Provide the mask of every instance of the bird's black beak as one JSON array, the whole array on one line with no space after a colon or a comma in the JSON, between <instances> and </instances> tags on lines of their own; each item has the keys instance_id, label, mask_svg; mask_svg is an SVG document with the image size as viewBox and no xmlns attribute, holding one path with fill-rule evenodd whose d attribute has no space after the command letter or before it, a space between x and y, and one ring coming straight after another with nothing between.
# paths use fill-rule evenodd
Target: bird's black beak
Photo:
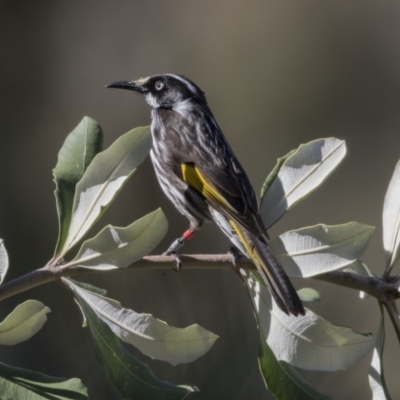
<instances>
[{"instance_id":1,"label":"bird's black beak","mask_svg":"<svg viewBox=\"0 0 400 400\"><path fill-rule=\"evenodd\" d=\"M139 80L137 81L120 81L112 83L106 86L106 88L116 88L130 90L138 92L143 94L147 92L147 90L144 85L146 84L143 80Z\"/></svg>"}]
</instances>

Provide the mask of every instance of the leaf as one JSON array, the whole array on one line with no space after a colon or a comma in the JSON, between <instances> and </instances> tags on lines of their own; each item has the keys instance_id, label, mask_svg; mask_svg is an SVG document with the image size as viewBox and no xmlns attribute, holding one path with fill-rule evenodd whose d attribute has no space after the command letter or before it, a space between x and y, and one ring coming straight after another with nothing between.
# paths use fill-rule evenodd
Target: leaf
<instances>
[{"instance_id":1,"label":"leaf","mask_svg":"<svg viewBox=\"0 0 400 400\"><path fill-rule=\"evenodd\" d=\"M1 400L14 400L18 399L41 400L46 399L55 400L60 399L83 400L88 399L87 390L80 380L76 378L69 379L52 377L41 373L19 368L12 367L0 362L0 386Z\"/></svg>"},{"instance_id":2,"label":"leaf","mask_svg":"<svg viewBox=\"0 0 400 400\"><path fill-rule=\"evenodd\" d=\"M72 279L70 277L67 279L73 283L78 286L88 291L98 294L102 296L106 296L107 294L107 290L103 288L101 288L85 282L79 281Z\"/></svg>"},{"instance_id":3,"label":"leaf","mask_svg":"<svg viewBox=\"0 0 400 400\"><path fill-rule=\"evenodd\" d=\"M195 324L185 328L177 328L170 326L149 314L139 314L131 310L123 308L118 301L100 296L80 288L69 282L70 286L79 297L81 303L83 300L96 314L121 340L134 346L147 356L160 360L166 361L174 365L193 361L206 353L214 343L218 336Z\"/></svg>"},{"instance_id":4,"label":"leaf","mask_svg":"<svg viewBox=\"0 0 400 400\"><path fill-rule=\"evenodd\" d=\"M61 258L71 247L77 243L88 230L99 218L122 188L123 185L141 163L147 155L151 146L151 138L149 126L134 129L120 137L107 149L97 155L87 169L83 177L76 186L76 190L73 207L73 212L69 232L62 252L59 258Z\"/></svg>"},{"instance_id":5,"label":"leaf","mask_svg":"<svg viewBox=\"0 0 400 400\"><path fill-rule=\"evenodd\" d=\"M356 222L350 222L345 224L332 226L321 224L288 232L271 241L269 245L289 276L294 277L310 277L341 268L351 263L360 257L364 253L368 246L374 227Z\"/></svg>"},{"instance_id":6,"label":"leaf","mask_svg":"<svg viewBox=\"0 0 400 400\"><path fill-rule=\"evenodd\" d=\"M88 117L84 117L77 127L68 135L63 145L58 154L58 161L56 166L53 171L54 180L56 184L55 194L57 210L59 221L59 234L55 252L56 256L61 251L67 237L72 215L72 208L76 185L81 178L96 154L102 150L103 134L100 126L92 119Z\"/></svg>"},{"instance_id":7,"label":"leaf","mask_svg":"<svg viewBox=\"0 0 400 400\"><path fill-rule=\"evenodd\" d=\"M300 298L303 302L315 302L319 300L320 300L321 297L319 293L315 289L311 288L303 288L297 291L297 292Z\"/></svg>"},{"instance_id":8,"label":"leaf","mask_svg":"<svg viewBox=\"0 0 400 400\"><path fill-rule=\"evenodd\" d=\"M271 226L293 205L307 195L318 186L322 183L325 178L330 174L343 158L346 152L345 142L335 138L329 138L312 141L302 145L284 161L276 177L261 200L260 213L267 229Z\"/></svg>"},{"instance_id":9,"label":"leaf","mask_svg":"<svg viewBox=\"0 0 400 400\"><path fill-rule=\"evenodd\" d=\"M86 316L90 330L93 346L98 360L105 372L108 379L120 393L124 399L141 400L139 399L154 400L175 400L184 399L191 392L197 391L196 388L188 386L177 386L171 383L159 380L153 373L148 366L137 359L124 348L117 337L111 330L108 325L101 320L83 298L75 291L75 295L79 302Z\"/></svg>"},{"instance_id":10,"label":"leaf","mask_svg":"<svg viewBox=\"0 0 400 400\"><path fill-rule=\"evenodd\" d=\"M267 343L279 361L284 361L296 367L308 370L333 371L345 369L362 359L374 346L374 338L370 335L364 335L358 334L346 327L335 326L307 309L305 316L296 317L287 315L281 311L272 300L267 288L251 275L242 271L253 302L253 307L256 313L260 326L266 337Z\"/></svg>"},{"instance_id":11,"label":"leaf","mask_svg":"<svg viewBox=\"0 0 400 400\"><path fill-rule=\"evenodd\" d=\"M277 163L273 169L267 177L262 187L261 192L261 199L263 199L268 190L275 180L284 162L291 156L296 152L296 150L292 150L284 156L277 159Z\"/></svg>"},{"instance_id":12,"label":"leaf","mask_svg":"<svg viewBox=\"0 0 400 400\"><path fill-rule=\"evenodd\" d=\"M293 366L283 361L278 361L268 344L262 328L262 319L265 319L265 316L261 317L258 310L257 302L261 300L258 296L254 297L254 286L263 282L258 274L254 274L243 270L241 272L244 278L250 299L252 303L259 330L259 356L258 358L260 371L267 389L278 399L283 400L328 400L332 398L317 391L302 378Z\"/></svg>"},{"instance_id":13,"label":"leaf","mask_svg":"<svg viewBox=\"0 0 400 400\"><path fill-rule=\"evenodd\" d=\"M1 238L0 241L0 284L2 283L5 277L8 270L9 265L9 261L8 254L5 247L4 242Z\"/></svg>"},{"instance_id":14,"label":"leaf","mask_svg":"<svg viewBox=\"0 0 400 400\"><path fill-rule=\"evenodd\" d=\"M28 339L39 331L47 320L46 314L50 312L51 310L40 302L35 300L28 300L17 306L0 324L0 344L5 345L15 345Z\"/></svg>"},{"instance_id":15,"label":"leaf","mask_svg":"<svg viewBox=\"0 0 400 400\"><path fill-rule=\"evenodd\" d=\"M395 263L398 259L400 254L400 182L400 160L396 166L385 197L383 211L383 241L386 258L386 268L385 275L388 276Z\"/></svg>"},{"instance_id":16,"label":"leaf","mask_svg":"<svg viewBox=\"0 0 400 400\"><path fill-rule=\"evenodd\" d=\"M124 268L146 255L157 246L166 233L168 228L168 223L164 214L160 208L124 228L114 227L110 225L106 226L98 235L92 239L85 241L74 260L63 266L64 267L76 265L80 267L102 270L117 268Z\"/></svg>"},{"instance_id":17,"label":"leaf","mask_svg":"<svg viewBox=\"0 0 400 400\"><path fill-rule=\"evenodd\" d=\"M392 400L388 390L385 379L384 375L383 354L383 350L385 341L385 337L384 316L382 305L380 305L381 319L377 336L371 364L369 371L369 382L372 392L372 400Z\"/></svg>"},{"instance_id":18,"label":"leaf","mask_svg":"<svg viewBox=\"0 0 400 400\"><path fill-rule=\"evenodd\" d=\"M320 393L305 381L299 374L294 367L287 363L278 361L266 342L265 337L260 327L259 329L259 356L258 358L260 370L266 386L269 391L279 400L328 400L332 398L321 393Z\"/></svg>"}]
</instances>

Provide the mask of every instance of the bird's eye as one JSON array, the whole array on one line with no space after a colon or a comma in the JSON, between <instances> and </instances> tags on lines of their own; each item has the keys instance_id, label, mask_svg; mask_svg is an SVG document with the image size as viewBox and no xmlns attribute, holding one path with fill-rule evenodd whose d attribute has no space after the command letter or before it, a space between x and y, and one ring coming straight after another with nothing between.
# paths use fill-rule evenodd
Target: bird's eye
<instances>
[{"instance_id":1,"label":"bird's eye","mask_svg":"<svg viewBox=\"0 0 400 400\"><path fill-rule=\"evenodd\" d=\"M158 91L162 89L163 89L164 85L164 83L160 81L157 81L155 84L156 91L157 89Z\"/></svg>"}]
</instances>

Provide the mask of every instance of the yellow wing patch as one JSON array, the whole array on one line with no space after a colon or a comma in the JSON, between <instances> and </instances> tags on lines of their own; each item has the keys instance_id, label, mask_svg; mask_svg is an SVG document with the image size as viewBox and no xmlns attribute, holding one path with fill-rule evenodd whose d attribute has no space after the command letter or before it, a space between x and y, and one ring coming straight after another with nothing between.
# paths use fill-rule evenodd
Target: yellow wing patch
<instances>
[{"instance_id":1,"label":"yellow wing patch","mask_svg":"<svg viewBox=\"0 0 400 400\"><path fill-rule=\"evenodd\" d=\"M181 168L183 179L189 186L197 191L203 195L207 199L217 202L222 205L230 209L231 207L221 194L214 188L210 185L208 183L201 171L195 166L191 164L186 164L181 164Z\"/></svg>"},{"instance_id":2,"label":"yellow wing patch","mask_svg":"<svg viewBox=\"0 0 400 400\"><path fill-rule=\"evenodd\" d=\"M232 210L232 208L224 198L215 188L208 184L207 180L199 169L192 164L186 164L181 164L181 168L183 179L189 186L201 194L207 199L215 203L216 202L226 208ZM247 239L240 224L232 218L228 218L230 224L243 244L250 258L262 269L263 262L260 258L251 242Z\"/></svg>"},{"instance_id":3,"label":"yellow wing patch","mask_svg":"<svg viewBox=\"0 0 400 400\"><path fill-rule=\"evenodd\" d=\"M268 274L268 272L266 273L265 261L262 259L257 251L255 251L254 246L245 236L240 226L235 220L229 219L230 224L238 236L244 247L248 255L252 260L263 277L266 277ZM268 278L263 278L266 279Z\"/></svg>"},{"instance_id":4,"label":"yellow wing patch","mask_svg":"<svg viewBox=\"0 0 400 400\"><path fill-rule=\"evenodd\" d=\"M238 223L231 219L229 219L229 222L232 227L238 236L240 240L244 246L248 254L252 259L254 255L254 250L250 243L249 242L245 237Z\"/></svg>"}]
</instances>

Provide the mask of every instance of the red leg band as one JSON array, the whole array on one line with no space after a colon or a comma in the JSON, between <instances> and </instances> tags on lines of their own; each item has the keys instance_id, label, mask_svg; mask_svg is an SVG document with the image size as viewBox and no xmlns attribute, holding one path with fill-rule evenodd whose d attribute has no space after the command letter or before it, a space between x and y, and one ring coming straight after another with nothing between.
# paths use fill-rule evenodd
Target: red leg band
<instances>
[{"instance_id":1,"label":"red leg band","mask_svg":"<svg viewBox=\"0 0 400 400\"><path fill-rule=\"evenodd\" d=\"M182 236L185 240L191 239L194 236L195 232L190 229L189 229L185 231Z\"/></svg>"}]
</instances>

